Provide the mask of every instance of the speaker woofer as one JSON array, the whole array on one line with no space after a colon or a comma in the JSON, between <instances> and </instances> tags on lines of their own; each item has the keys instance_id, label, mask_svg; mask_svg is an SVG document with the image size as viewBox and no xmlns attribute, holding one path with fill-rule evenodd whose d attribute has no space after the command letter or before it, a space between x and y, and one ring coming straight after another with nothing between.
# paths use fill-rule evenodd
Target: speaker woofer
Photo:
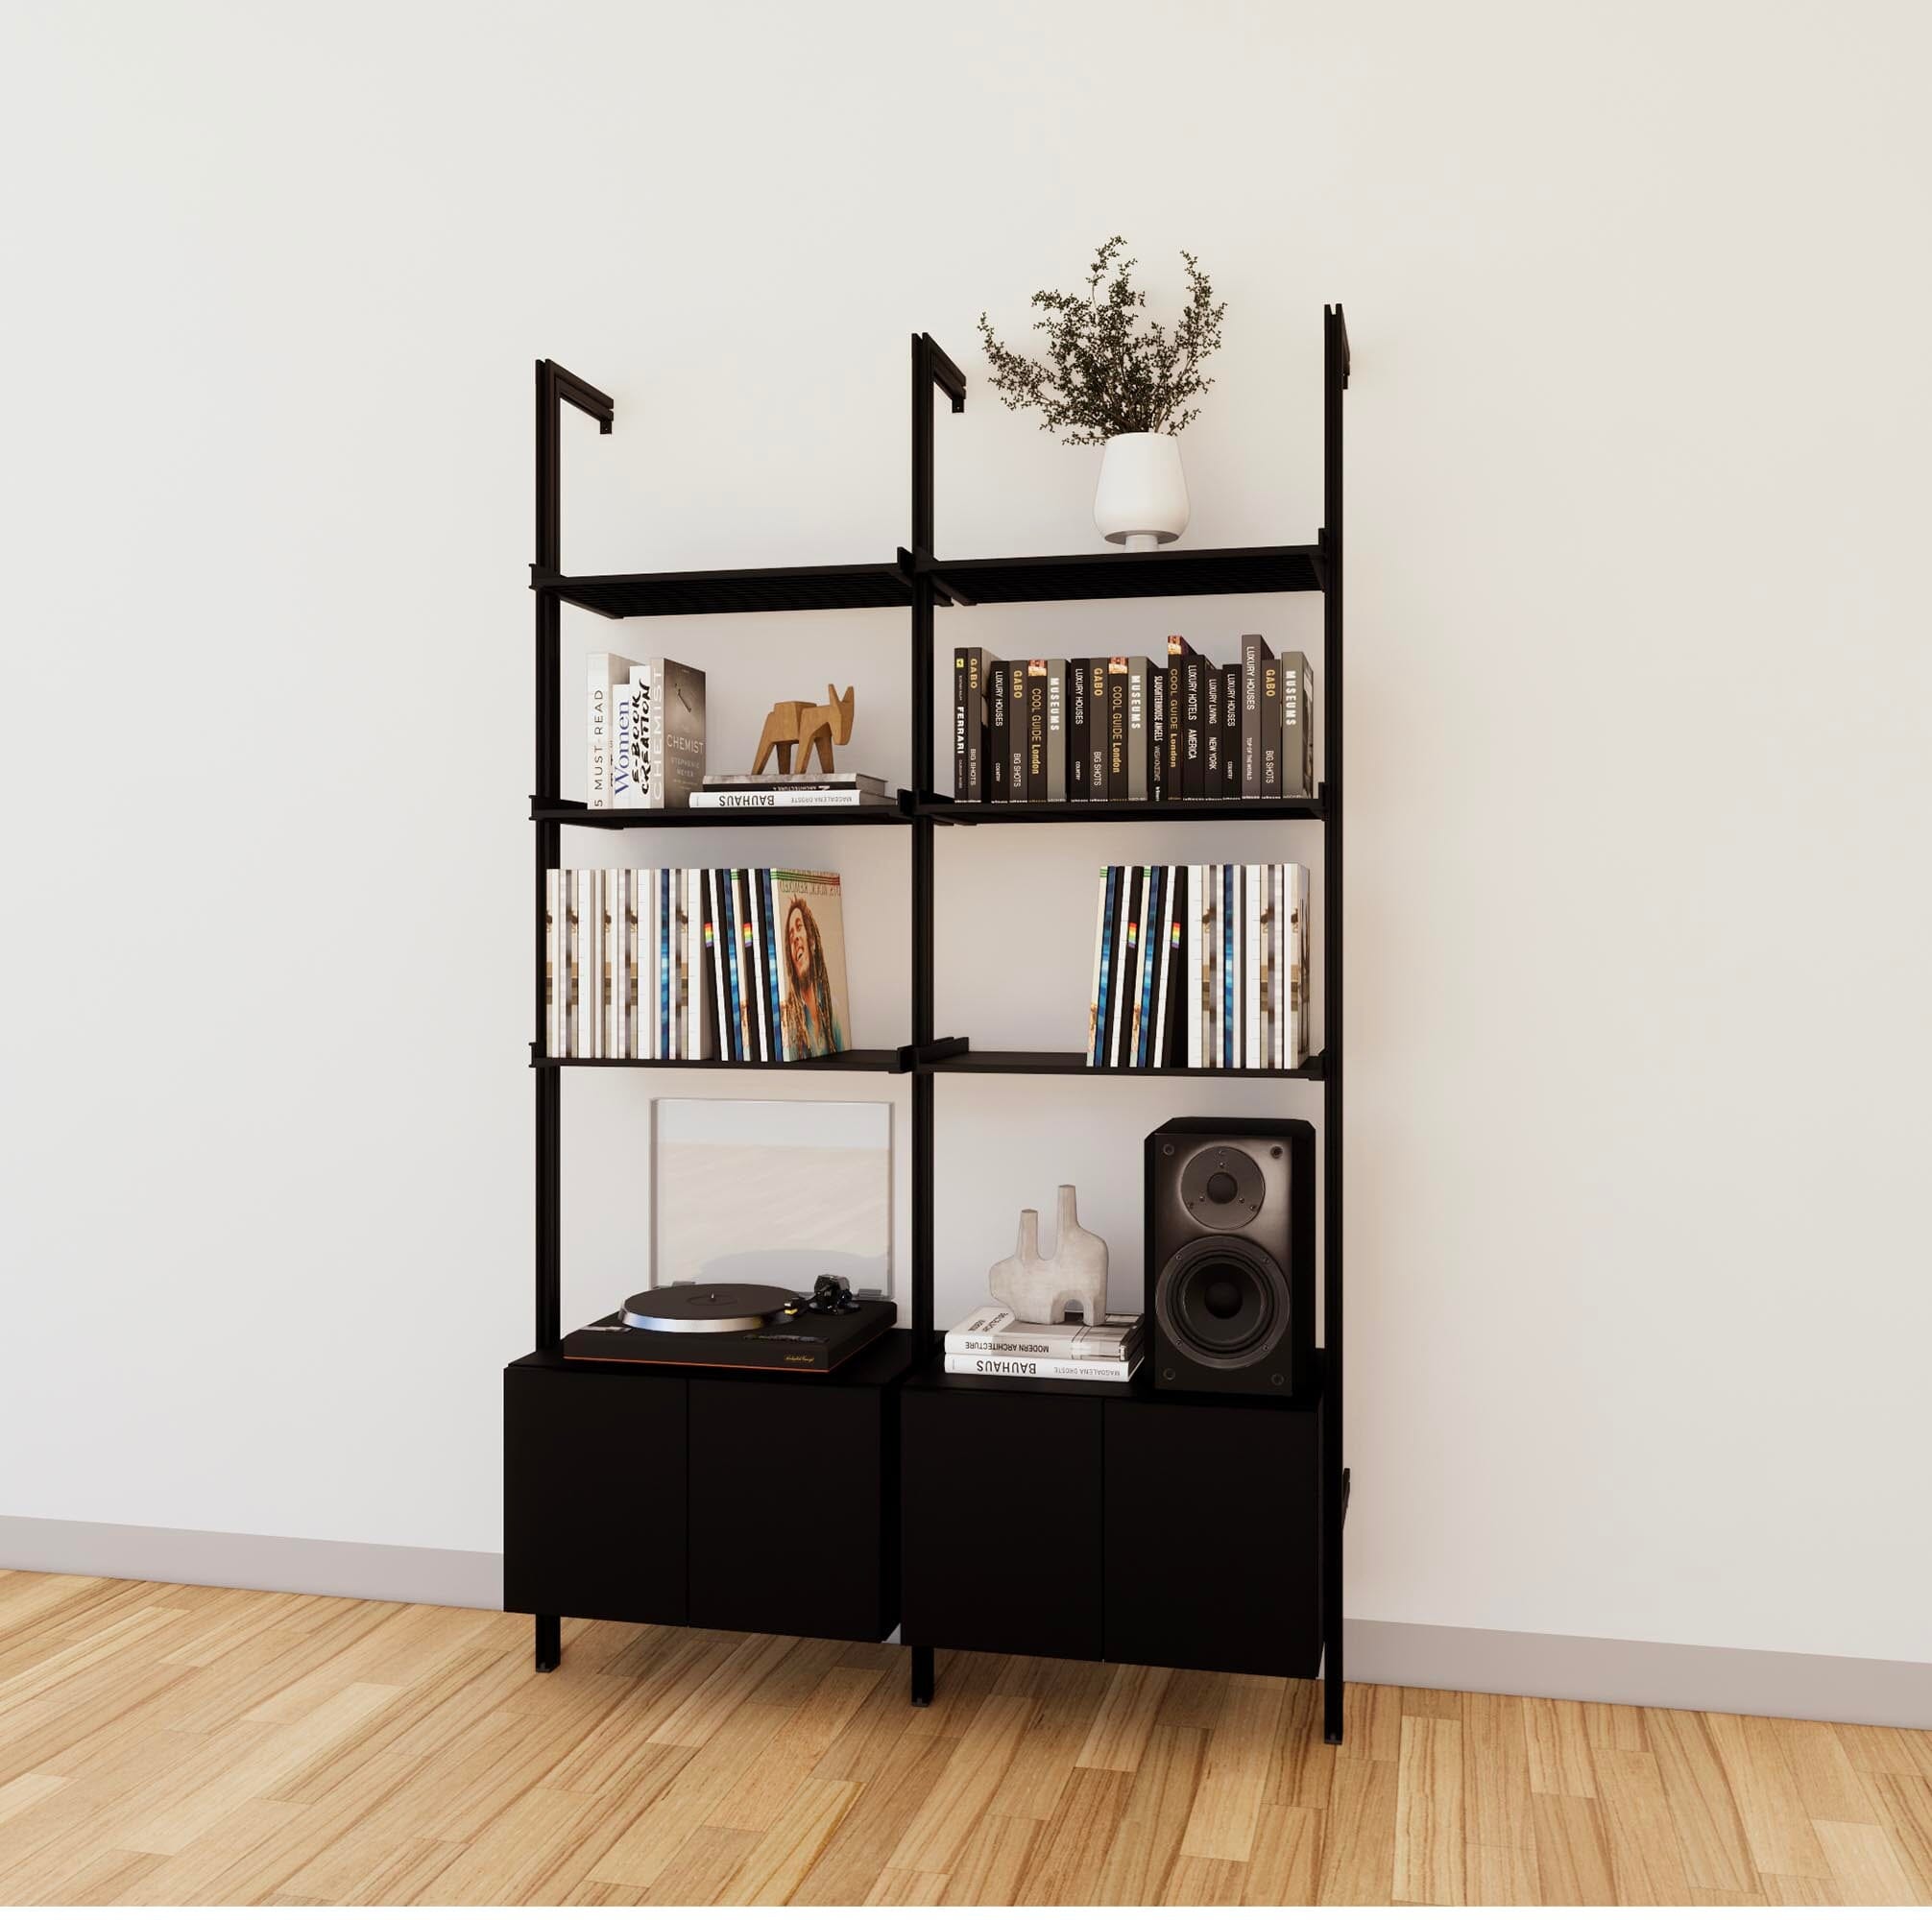
<instances>
[{"instance_id":1,"label":"speaker woofer","mask_svg":"<svg viewBox=\"0 0 1932 1920\"><path fill-rule=\"evenodd\" d=\"M1199 1365L1227 1370L1246 1368L1265 1358L1290 1329L1291 1292L1283 1270L1266 1250L1250 1240L1228 1235L1211 1235L1190 1242L1176 1252L1156 1280L1153 1305L1158 1327L1183 1355Z\"/></svg>"}]
</instances>

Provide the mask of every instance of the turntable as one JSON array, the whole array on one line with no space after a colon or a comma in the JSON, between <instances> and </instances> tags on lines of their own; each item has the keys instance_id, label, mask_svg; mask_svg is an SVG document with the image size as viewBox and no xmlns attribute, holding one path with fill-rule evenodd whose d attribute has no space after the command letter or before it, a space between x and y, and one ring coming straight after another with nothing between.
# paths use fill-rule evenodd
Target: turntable
<instances>
[{"instance_id":1,"label":"turntable","mask_svg":"<svg viewBox=\"0 0 1932 1920\"><path fill-rule=\"evenodd\" d=\"M896 1306L888 1300L856 1298L842 1276L820 1275L809 1296L775 1286L747 1283L687 1284L650 1289L629 1297L621 1309L565 1336L565 1358L827 1374L890 1330L896 1321Z\"/></svg>"}]
</instances>

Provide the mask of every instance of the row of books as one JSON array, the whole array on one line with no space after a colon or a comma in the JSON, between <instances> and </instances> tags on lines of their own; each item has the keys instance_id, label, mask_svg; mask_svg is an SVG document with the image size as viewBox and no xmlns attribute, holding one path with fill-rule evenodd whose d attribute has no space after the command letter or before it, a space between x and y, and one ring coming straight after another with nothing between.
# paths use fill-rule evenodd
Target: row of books
<instances>
[{"instance_id":1,"label":"row of books","mask_svg":"<svg viewBox=\"0 0 1932 1920\"><path fill-rule=\"evenodd\" d=\"M1313 674L1305 654L1276 655L1260 635L1244 635L1235 663L1216 664L1179 636L1170 636L1160 660L1142 656L1003 662L977 647L955 651L954 698L954 798L996 804L1314 798Z\"/></svg>"},{"instance_id":2,"label":"row of books","mask_svg":"<svg viewBox=\"0 0 1932 1920\"><path fill-rule=\"evenodd\" d=\"M771 869L555 869L546 874L545 1053L551 1059L731 1061L774 1064L844 1051L850 1030L839 875Z\"/></svg>"},{"instance_id":3,"label":"row of books","mask_svg":"<svg viewBox=\"0 0 1932 1920\"><path fill-rule=\"evenodd\" d=\"M1308 1057L1311 947L1308 869L1293 864L1110 867L1101 870L1086 1055L1088 1067L1278 1069L1299 1068Z\"/></svg>"},{"instance_id":4,"label":"row of books","mask_svg":"<svg viewBox=\"0 0 1932 1920\"><path fill-rule=\"evenodd\" d=\"M1054 1325L1020 1322L1007 1307L990 1305L978 1308L948 1332L945 1340L945 1370L950 1373L996 1377L1123 1381L1132 1378L1144 1356L1143 1316L1110 1313L1102 1324L1090 1327L1076 1323Z\"/></svg>"},{"instance_id":5,"label":"row of books","mask_svg":"<svg viewBox=\"0 0 1932 1920\"><path fill-rule=\"evenodd\" d=\"M605 651L589 655L587 799L591 809L687 807L704 777L706 695L704 673L662 657L639 662Z\"/></svg>"}]
</instances>

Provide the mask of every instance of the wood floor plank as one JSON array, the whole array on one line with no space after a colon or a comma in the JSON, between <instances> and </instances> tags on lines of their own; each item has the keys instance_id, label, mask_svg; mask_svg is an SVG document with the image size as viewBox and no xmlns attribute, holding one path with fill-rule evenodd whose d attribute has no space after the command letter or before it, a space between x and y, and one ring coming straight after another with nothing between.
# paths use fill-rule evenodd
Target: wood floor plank
<instances>
[{"instance_id":1,"label":"wood floor plank","mask_svg":"<svg viewBox=\"0 0 1932 1920\"><path fill-rule=\"evenodd\" d=\"M1038 1706L1030 1697L988 1696L974 1719L958 1737L956 1746L926 1805L921 1808L895 1850L889 1864L925 1872L947 1873L990 1803Z\"/></svg>"},{"instance_id":2,"label":"wood floor plank","mask_svg":"<svg viewBox=\"0 0 1932 1920\"><path fill-rule=\"evenodd\" d=\"M1615 1906L1615 1884L1600 1810L1594 1797L1536 1792L1532 1799L1537 1878L1543 1902L1552 1906Z\"/></svg>"},{"instance_id":3,"label":"wood floor plank","mask_svg":"<svg viewBox=\"0 0 1932 1920\"><path fill-rule=\"evenodd\" d=\"M987 1816L1051 1820L1066 1789L1106 1693L1108 1670L1095 1663L1055 1661L1042 1664L1034 1678L1038 1708L987 1810Z\"/></svg>"},{"instance_id":4,"label":"wood floor plank","mask_svg":"<svg viewBox=\"0 0 1932 1920\"><path fill-rule=\"evenodd\" d=\"M978 1825L947 1876L938 1905L977 1907L1011 1907L1020 1903L1020 1887L1046 1823L1041 1820L990 1814Z\"/></svg>"},{"instance_id":5,"label":"wood floor plank","mask_svg":"<svg viewBox=\"0 0 1932 1920\"><path fill-rule=\"evenodd\" d=\"M1246 1872L1243 1878L1241 1904L1249 1906L1308 1907L1316 1904L1319 1879L1322 1814L1307 1807L1276 1802L1263 1807Z\"/></svg>"},{"instance_id":6,"label":"wood floor plank","mask_svg":"<svg viewBox=\"0 0 1932 1920\"><path fill-rule=\"evenodd\" d=\"M1765 1874L1760 1877L1768 1905L1777 1907L1820 1908L1844 1904L1834 1884L1828 1880L1786 1875Z\"/></svg>"},{"instance_id":7,"label":"wood floor plank","mask_svg":"<svg viewBox=\"0 0 1932 1920\"><path fill-rule=\"evenodd\" d=\"M1158 1902L1161 1906L1193 1908L1209 1907L1229 1907L1241 1905L1247 1864L1244 1860L1184 1855L1178 1856Z\"/></svg>"},{"instance_id":8,"label":"wood floor plank","mask_svg":"<svg viewBox=\"0 0 1932 1920\"><path fill-rule=\"evenodd\" d=\"M23 1772L0 1785L0 1827L16 1815L24 1812L37 1802L68 1786L70 1782L66 1777ZM0 1836L0 1847L5 1845L4 1836Z\"/></svg>"},{"instance_id":9,"label":"wood floor plank","mask_svg":"<svg viewBox=\"0 0 1932 1920\"><path fill-rule=\"evenodd\" d=\"M1520 1703L1534 1794L1594 1798L1597 1789L1586 1718L1582 1703L1525 1697Z\"/></svg>"},{"instance_id":10,"label":"wood floor plank","mask_svg":"<svg viewBox=\"0 0 1932 1920\"><path fill-rule=\"evenodd\" d=\"M878 1669L835 1666L823 1675L812 1692L773 1734L761 1753L708 1817L710 1824L762 1832L767 1829L883 1676Z\"/></svg>"},{"instance_id":11,"label":"wood floor plank","mask_svg":"<svg viewBox=\"0 0 1932 1920\"><path fill-rule=\"evenodd\" d=\"M1918 1775L1869 1775L1871 1789L1879 1805L1885 1825L1902 1860L1913 1877L1920 1904L1932 1905L1932 1781Z\"/></svg>"},{"instance_id":12,"label":"wood floor plank","mask_svg":"<svg viewBox=\"0 0 1932 1920\"><path fill-rule=\"evenodd\" d=\"M1156 1725L1195 1726L1209 1732L1218 1723L1228 1683L1227 1674L1191 1669L1176 1669L1155 1714Z\"/></svg>"},{"instance_id":13,"label":"wood floor plank","mask_svg":"<svg viewBox=\"0 0 1932 1920\"><path fill-rule=\"evenodd\" d=\"M1878 1824L1820 1819L1813 1823L1829 1869L1828 1877L1847 1904L1911 1906L1920 1899L1916 1882L1884 1828Z\"/></svg>"},{"instance_id":14,"label":"wood floor plank","mask_svg":"<svg viewBox=\"0 0 1932 1920\"><path fill-rule=\"evenodd\" d=\"M1401 1688L1367 1684L1343 1683L1344 1740L1339 1753L1352 1759L1399 1763L1401 1735Z\"/></svg>"},{"instance_id":15,"label":"wood floor plank","mask_svg":"<svg viewBox=\"0 0 1932 1920\"><path fill-rule=\"evenodd\" d=\"M787 1902L828 1846L839 1825L862 1789L857 1784L805 1777L717 1897L720 1905L783 1905Z\"/></svg>"},{"instance_id":16,"label":"wood floor plank","mask_svg":"<svg viewBox=\"0 0 1932 1920\"><path fill-rule=\"evenodd\" d=\"M940 1905L947 1884L947 1876L889 1867L882 1871L864 1900L863 1905L893 1908Z\"/></svg>"},{"instance_id":17,"label":"wood floor plank","mask_svg":"<svg viewBox=\"0 0 1932 1920\"><path fill-rule=\"evenodd\" d=\"M1585 1738L1592 1750L1628 1751L1648 1751L1648 1743L1640 1706L1614 1704L1583 1703Z\"/></svg>"},{"instance_id":18,"label":"wood floor plank","mask_svg":"<svg viewBox=\"0 0 1932 1920\"><path fill-rule=\"evenodd\" d=\"M1393 1898L1399 1762L1349 1758L1345 1750L1334 1766L1330 1806L1324 1820L1318 1904L1388 1906Z\"/></svg>"},{"instance_id":19,"label":"wood floor plank","mask_svg":"<svg viewBox=\"0 0 1932 1920\"><path fill-rule=\"evenodd\" d=\"M1316 1681L1293 1679L1287 1681L1276 1742L1276 1758L1266 1798L1271 1803L1299 1806L1320 1813L1327 1807L1332 1785L1332 1771L1337 1754L1346 1749L1328 1746L1323 1736L1321 1686Z\"/></svg>"},{"instance_id":20,"label":"wood floor plank","mask_svg":"<svg viewBox=\"0 0 1932 1920\"><path fill-rule=\"evenodd\" d=\"M1707 1714L1703 1716L1731 1789L1751 1860L1759 1873L1825 1881L1830 1872L1799 1794L1797 1778L1773 1723L1727 1714Z\"/></svg>"},{"instance_id":21,"label":"wood floor plank","mask_svg":"<svg viewBox=\"0 0 1932 1920\"><path fill-rule=\"evenodd\" d=\"M1138 1766L1154 1727L1159 1709L1173 1675L1170 1668L1123 1666L1111 1668L1101 1706L1075 1761L1080 1766L1131 1772Z\"/></svg>"},{"instance_id":22,"label":"wood floor plank","mask_svg":"<svg viewBox=\"0 0 1932 1920\"><path fill-rule=\"evenodd\" d=\"M1757 1892L1758 1883L1730 1785L1703 1716L1695 1713L1647 1708L1643 1711L1647 1740L1657 1765L1690 1887L1744 1894Z\"/></svg>"},{"instance_id":23,"label":"wood floor plank","mask_svg":"<svg viewBox=\"0 0 1932 1920\"><path fill-rule=\"evenodd\" d=\"M1835 1731L1853 1767L1860 1772L1932 1776L1932 1733L1906 1728L1838 1725Z\"/></svg>"},{"instance_id":24,"label":"wood floor plank","mask_svg":"<svg viewBox=\"0 0 1932 1920\"><path fill-rule=\"evenodd\" d=\"M1132 1786L1129 1775L1112 1769L1075 1769L1071 1772L1059 1802L1031 1849L1014 1902L1024 1907L1090 1905L1104 1876L1106 1860Z\"/></svg>"},{"instance_id":25,"label":"wood floor plank","mask_svg":"<svg viewBox=\"0 0 1932 1920\"><path fill-rule=\"evenodd\" d=\"M1273 1767L1275 1740L1286 1693L1286 1682L1273 1676L1230 1675L1219 1718L1209 1737L1194 1811L1181 1842L1181 1854L1200 1858L1245 1860L1250 1858L1264 1798Z\"/></svg>"},{"instance_id":26,"label":"wood floor plank","mask_svg":"<svg viewBox=\"0 0 1932 1920\"><path fill-rule=\"evenodd\" d=\"M863 1789L796 1893L797 1905L838 1906L862 1904L887 1865L905 1833L936 1786L954 1752L955 1740L929 1734L916 1725L907 1729L875 1777L857 1783Z\"/></svg>"},{"instance_id":27,"label":"wood floor plank","mask_svg":"<svg viewBox=\"0 0 1932 1920\"><path fill-rule=\"evenodd\" d=\"M662 1744L702 1747L714 1737L731 1714L755 1692L761 1683L795 1648L795 1641L769 1636L751 1636L735 1645L714 1670L710 1673L651 1731L650 1739Z\"/></svg>"},{"instance_id":28,"label":"wood floor plank","mask_svg":"<svg viewBox=\"0 0 1932 1920\"><path fill-rule=\"evenodd\" d=\"M1867 1784L1870 1777L1854 1769L1834 1727L1820 1722L1781 1719L1774 1723L1774 1732L1796 1782L1800 1805L1812 1819L1866 1824L1877 1818L1877 1802Z\"/></svg>"},{"instance_id":29,"label":"wood floor plank","mask_svg":"<svg viewBox=\"0 0 1932 1920\"><path fill-rule=\"evenodd\" d=\"M525 1904L608 1813L607 1803L596 1797L538 1786L514 1800L424 1887L420 1899L426 1905Z\"/></svg>"},{"instance_id":30,"label":"wood floor plank","mask_svg":"<svg viewBox=\"0 0 1932 1920\"><path fill-rule=\"evenodd\" d=\"M1156 1724L1137 1769L1094 1895L1094 1905L1143 1906L1154 1904L1167 1883L1192 1814L1200 1778L1207 1735L1198 1726Z\"/></svg>"},{"instance_id":31,"label":"wood floor plank","mask_svg":"<svg viewBox=\"0 0 1932 1920\"><path fill-rule=\"evenodd\" d=\"M1464 1902L1465 1835L1462 1767L1462 1721L1404 1716L1397 1773L1396 1829L1391 1893L1395 1901L1436 1905L1460 1905Z\"/></svg>"},{"instance_id":32,"label":"wood floor plank","mask_svg":"<svg viewBox=\"0 0 1932 1920\"><path fill-rule=\"evenodd\" d=\"M1470 1906L1537 1906L1543 1904L1534 1852L1520 1848L1470 1843L1465 1850L1464 1895Z\"/></svg>"},{"instance_id":33,"label":"wood floor plank","mask_svg":"<svg viewBox=\"0 0 1932 1920\"><path fill-rule=\"evenodd\" d=\"M712 1906L719 1901L727 1885L763 1836L763 1832L707 1825L696 1828L648 1888L638 1891L638 1905L688 1908Z\"/></svg>"},{"instance_id":34,"label":"wood floor plank","mask_svg":"<svg viewBox=\"0 0 1932 1920\"><path fill-rule=\"evenodd\" d=\"M1596 1752L1595 1764L1601 1808L1618 1905L1630 1906L1678 1906L1686 1904L1688 1882L1656 1757L1646 1751L1608 1747Z\"/></svg>"},{"instance_id":35,"label":"wood floor plank","mask_svg":"<svg viewBox=\"0 0 1932 1920\"><path fill-rule=\"evenodd\" d=\"M1465 1695L1461 1722L1463 1748L1462 1761L1467 1836L1470 1845L1534 1858L1530 1798L1532 1789L1527 1736L1519 1698L1484 1693Z\"/></svg>"},{"instance_id":36,"label":"wood floor plank","mask_svg":"<svg viewBox=\"0 0 1932 1920\"><path fill-rule=\"evenodd\" d=\"M1465 1695L1452 1691L1424 1687L1402 1686L1399 1690L1401 1718L1412 1718L1461 1719Z\"/></svg>"}]
</instances>

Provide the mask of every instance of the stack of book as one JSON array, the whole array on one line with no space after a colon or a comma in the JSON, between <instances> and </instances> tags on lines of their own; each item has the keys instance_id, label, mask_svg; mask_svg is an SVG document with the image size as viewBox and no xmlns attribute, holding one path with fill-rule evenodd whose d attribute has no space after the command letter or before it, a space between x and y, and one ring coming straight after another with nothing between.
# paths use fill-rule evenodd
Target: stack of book
<instances>
[{"instance_id":1,"label":"stack of book","mask_svg":"<svg viewBox=\"0 0 1932 1920\"><path fill-rule=\"evenodd\" d=\"M546 874L545 1053L550 1059L779 1063L846 1051L851 1044L839 875L770 869L557 869Z\"/></svg>"},{"instance_id":2,"label":"stack of book","mask_svg":"<svg viewBox=\"0 0 1932 1920\"><path fill-rule=\"evenodd\" d=\"M1109 1314L1104 1324L1090 1327L1079 1324L1047 1325L1020 1322L1008 1308L992 1304L978 1308L948 1332L945 1341L945 1366L948 1373L1043 1380L1125 1381L1139 1367L1143 1352L1143 1316Z\"/></svg>"},{"instance_id":3,"label":"stack of book","mask_svg":"<svg viewBox=\"0 0 1932 1920\"><path fill-rule=\"evenodd\" d=\"M1110 867L1101 870L1085 1059L1088 1066L1122 1068L1292 1069L1302 1065L1309 1052L1310 912L1307 869L1293 864Z\"/></svg>"},{"instance_id":4,"label":"stack of book","mask_svg":"<svg viewBox=\"0 0 1932 1920\"><path fill-rule=\"evenodd\" d=\"M883 780L872 775L832 772L803 772L774 775L706 775L700 790L690 796L689 806L698 809L767 809L779 811L788 808L818 807L855 808L893 804Z\"/></svg>"},{"instance_id":5,"label":"stack of book","mask_svg":"<svg viewBox=\"0 0 1932 1920\"><path fill-rule=\"evenodd\" d=\"M705 758L705 676L699 671L661 658L639 662L612 653L593 653L589 660L588 805L592 808L684 808L703 777Z\"/></svg>"},{"instance_id":6,"label":"stack of book","mask_svg":"<svg viewBox=\"0 0 1932 1920\"><path fill-rule=\"evenodd\" d=\"M1235 661L1217 664L1179 636L1169 636L1163 655L1002 661L978 648L958 649L954 657L954 722L955 800L1000 804L1313 799L1315 795L1312 668L1303 653L1275 654L1260 635L1243 635Z\"/></svg>"}]
</instances>

